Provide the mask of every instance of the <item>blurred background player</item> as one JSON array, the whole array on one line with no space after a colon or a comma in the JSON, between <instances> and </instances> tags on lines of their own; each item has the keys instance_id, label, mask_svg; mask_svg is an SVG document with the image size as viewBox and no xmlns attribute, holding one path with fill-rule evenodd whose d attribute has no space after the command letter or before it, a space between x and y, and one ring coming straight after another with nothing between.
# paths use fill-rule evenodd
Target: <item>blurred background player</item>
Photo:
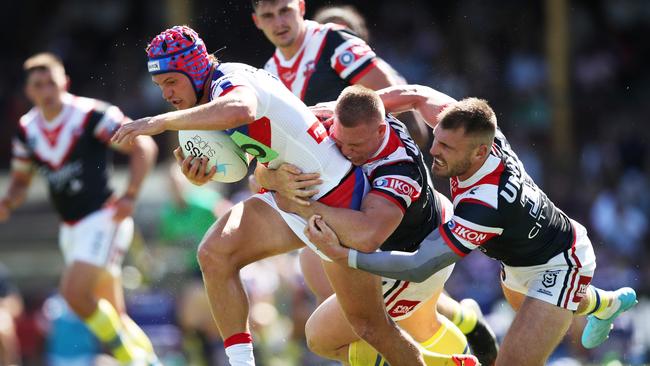
<instances>
[{"instance_id":1,"label":"blurred background player","mask_svg":"<svg viewBox=\"0 0 650 366\"><path fill-rule=\"evenodd\" d=\"M381 101L375 92L361 86L351 86L344 89L337 101L329 132L331 137L345 156L356 166L361 166L367 176L371 177L371 191L362 201L360 211L330 207L317 202L307 202L293 196L309 174L286 173L287 169L269 170L256 170L261 184L287 198L278 202L283 210L296 213L307 219L315 214L330 222L350 247L370 252L377 250L416 250L423 238L442 222L451 217L452 206L448 199L433 190L423 155L408 134L406 127L397 119L386 115ZM415 283L382 278L382 290L387 313L400 327L408 332L425 350L444 354L459 354L468 352L467 340L458 328L436 312L436 303L446 281L454 268L450 266L422 283ZM319 355L355 365L377 364L382 358L355 334L344 317L336 294L320 305L307 323L306 331L310 348ZM359 296L356 301L367 301ZM396 186L408 188L395 190Z\"/></svg>"},{"instance_id":2,"label":"blurred background player","mask_svg":"<svg viewBox=\"0 0 650 366\"><path fill-rule=\"evenodd\" d=\"M146 174L155 162L157 147L150 137L138 138L133 145L120 145L109 143L113 132L128 119L118 107L96 100L67 93L69 82L62 63L54 54L42 53L29 58L24 63L26 95L35 106L20 119L20 126L13 143L12 177L5 196L0 202L0 221L6 221L10 215L24 200L34 172L38 169L48 181L51 200L61 219L59 242L66 264L61 281L61 293L69 305L120 362L144 361L155 362L156 358L147 336L126 314L120 277L121 263L133 237L133 222L131 218L136 198ZM130 179L126 191L118 198L108 186L110 150L128 154L130 159Z\"/></svg>"},{"instance_id":3,"label":"blurred background player","mask_svg":"<svg viewBox=\"0 0 650 366\"><path fill-rule=\"evenodd\" d=\"M168 130L221 130L229 134L231 138L261 163L274 170L285 162L319 173L321 178L312 183L323 190L315 197L330 205L357 209L368 185L362 170L353 167L341 154L320 122L305 105L268 72L238 63L221 63L208 54L204 43L197 33L187 26L175 26L155 36L147 49L152 80L161 88L164 98L173 104L178 110L122 125L112 138L117 142L130 141L140 135L156 135ZM237 204L215 223L204 237L199 248L198 256L213 314L223 338L230 364L234 366L254 365L253 344L249 323L249 303L240 275L241 268L259 260L310 245L304 238L305 221L298 216L278 209L273 193L265 192ZM423 354L429 365L452 365L459 359L472 359L471 355L454 357L422 351L385 315L378 278L356 271L340 270L338 265L331 263L326 269L335 289L341 288L341 298L353 296L367 297L365 302L346 303L343 307L350 322L359 334L391 362L406 365L424 365ZM174 151L186 177L196 184L206 184L216 172L215 166L207 170L207 158L183 157L180 148Z\"/></svg>"}]
</instances>

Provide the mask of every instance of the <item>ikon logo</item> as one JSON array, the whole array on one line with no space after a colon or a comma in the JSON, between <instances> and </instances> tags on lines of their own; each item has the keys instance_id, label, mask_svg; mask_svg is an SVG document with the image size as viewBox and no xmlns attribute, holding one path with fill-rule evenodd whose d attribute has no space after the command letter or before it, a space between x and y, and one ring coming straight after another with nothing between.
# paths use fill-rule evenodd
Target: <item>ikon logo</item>
<instances>
[{"instance_id":1,"label":"ikon logo","mask_svg":"<svg viewBox=\"0 0 650 366\"><path fill-rule=\"evenodd\" d=\"M416 306L420 303L419 301L401 300L400 299L388 312L390 316L395 317L401 316L409 313Z\"/></svg>"},{"instance_id":2,"label":"ikon logo","mask_svg":"<svg viewBox=\"0 0 650 366\"><path fill-rule=\"evenodd\" d=\"M455 235L471 243L476 245L480 245L484 243L496 234L490 233L479 232L466 227L459 223L452 220L448 224L448 226Z\"/></svg>"},{"instance_id":3,"label":"ikon logo","mask_svg":"<svg viewBox=\"0 0 650 366\"><path fill-rule=\"evenodd\" d=\"M419 193L417 189L412 185L402 180L394 178L385 177L374 181L374 186L380 188L389 188L395 190L399 194L405 195L415 199L419 197Z\"/></svg>"}]
</instances>

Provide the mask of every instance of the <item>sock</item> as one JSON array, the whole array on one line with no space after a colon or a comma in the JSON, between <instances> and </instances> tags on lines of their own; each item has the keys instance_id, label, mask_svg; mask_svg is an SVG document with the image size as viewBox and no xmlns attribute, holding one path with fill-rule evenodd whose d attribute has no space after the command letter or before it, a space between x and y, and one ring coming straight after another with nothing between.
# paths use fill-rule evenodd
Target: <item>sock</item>
<instances>
[{"instance_id":1,"label":"sock","mask_svg":"<svg viewBox=\"0 0 650 366\"><path fill-rule=\"evenodd\" d=\"M255 362L253 352L252 338L250 333L245 332L232 335L224 340L225 351L231 366L255 366Z\"/></svg>"},{"instance_id":2,"label":"sock","mask_svg":"<svg viewBox=\"0 0 650 366\"><path fill-rule=\"evenodd\" d=\"M465 306L459 306L458 309L453 316L451 320L461 331L465 335L473 331L477 323L478 319L478 314L473 310Z\"/></svg>"},{"instance_id":3,"label":"sock","mask_svg":"<svg viewBox=\"0 0 650 366\"><path fill-rule=\"evenodd\" d=\"M444 354L462 354L467 353L469 349L466 337L460 330L460 329L445 317L441 316L440 318L441 322L440 328L427 340L419 344L428 351Z\"/></svg>"},{"instance_id":4,"label":"sock","mask_svg":"<svg viewBox=\"0 0 650 366\"><path fill-rule=\"evenodd\" d=\"M615 291L606 291L590 285L587 290L587 294L586 295L589 301L587 308L576 314L581 315L593 315L600 319L607 319L613 315L617 311L620 306L620 302L616 296Z\"/></svg>"},{"instance_id":5,"label":"sock","mask_svg":"<svg viewBox=\"0 0 650 366\"><path fill-rule=\"evenodd\" d=\"M106 299L100 299L97 304L97 308L93 314L84 320L89 329L94 333L101 342L107 345L112 352L114 357L119 361L125 363L132 361L137 358L142 357L142 350L129 341L123 332L122 326L119 315L112 305Z\"/></svg>"},{"instance_id":6,"label":"sock","mask_svg":"<svg viewBox=\"0 0 650 366\"><path fill-rule=\"evenodd\" d=\"M121 319L124 331L128 334L132 341L140 347L147 351L148 353L153 354L154 352L153 346L150 340L144 331L127 315L123 314L121 317Z\"/></svg>"}]
</instances>

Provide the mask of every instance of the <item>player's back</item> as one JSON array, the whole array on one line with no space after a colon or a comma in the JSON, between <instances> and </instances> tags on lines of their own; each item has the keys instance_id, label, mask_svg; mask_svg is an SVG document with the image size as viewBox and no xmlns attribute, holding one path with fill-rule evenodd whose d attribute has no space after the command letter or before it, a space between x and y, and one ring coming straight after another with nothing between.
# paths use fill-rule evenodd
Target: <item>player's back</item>
<instances>
[{"instance_id":1,"label":"player's back","mask_svg":"<svg viewBox=\"0 0 650 366\"><path fill-rule=\"evenodd\" d=\"M258 102L255 122L226 131L239 146L252 155L260 162L271 168L277 168L283 163L293 164L305 172L319 172L323 181L316 199L336 186L351 168L351 164L340 152L333 141L329 137L325 128L304 103L290 92L276 77L263 70L239 63L224 63L219 65L213 77L211 92L213 98L220 96L239 86L249 87L255 92Z\"/></svg>"}]
</instances>

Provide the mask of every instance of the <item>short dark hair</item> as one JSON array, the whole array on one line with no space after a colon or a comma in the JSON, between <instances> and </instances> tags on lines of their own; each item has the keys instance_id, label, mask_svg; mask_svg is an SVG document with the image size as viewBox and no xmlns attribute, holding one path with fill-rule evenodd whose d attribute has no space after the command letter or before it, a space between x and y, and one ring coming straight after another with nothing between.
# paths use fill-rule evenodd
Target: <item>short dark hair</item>
<instances>
[{"instance_id":1,"label":"short dark hair","mask_svg":"<svg viewBox=\"0 0 650 366\"><path fill-rule=\"evenodd\" d=\"M43 52L34 55L28 58L23 64L23 68L26 77L32 72L35 71L43 71L48 70L52 72L59 71L65 74L65 69L63 63L59 57L51 53Z\"/></svg>"},{"instance_id":2,"label":"short dark hair","mask_svg":"<svg viewBox=\"0 0 650 366\"><path fill-rule=\"evenodd\" d=\"M313 17L313 20L321 24L328 23L333 23L343 25L362 39L367 42L369 41L369 32L364 17L358 12L356 8L350 5L341 5L337 6L326 6L321 8L316 11Z\"/></svg>"},{"instance_id":3,"label":"short dark hair","mask_svg":"<svg viewBox=\"0 0 650 366\"><path fill-rule=\"evenodd\" d=\"M446 129L455 130L463 127L465 135L470 135L477 138L481 143L490 144L493 140L496 132L497 120L495 113L489 105L486 100L475 98L467 98L451 104L444 109L439 117L439 124L441 128Z\"/></svg>"},{"instance_id":4,"label":"short dark hair","mask_svg":"<svg viewBox=\"0 0 650 366\"><path fill-rule=\"evenodd\" d=\"M273 4L277 2L279 0L252 0L251 3L253 10L256 10L258 6L262 3L269 3Z\"/></svg>"},{"instance_id":5,"label":"short dark hair","mask_svg":"<svg viewBox=\"0 0 650 366\"><path fill-rule=\"evenodd\" d=\"M372 90L359 85L353 85L345 88L338 97L335 109L335 113L340 123L345 127L355 127L364 123L370 123L374 121L384 121L385 110L382 101L376 92Z\"/></svg>"}]
</instances>

